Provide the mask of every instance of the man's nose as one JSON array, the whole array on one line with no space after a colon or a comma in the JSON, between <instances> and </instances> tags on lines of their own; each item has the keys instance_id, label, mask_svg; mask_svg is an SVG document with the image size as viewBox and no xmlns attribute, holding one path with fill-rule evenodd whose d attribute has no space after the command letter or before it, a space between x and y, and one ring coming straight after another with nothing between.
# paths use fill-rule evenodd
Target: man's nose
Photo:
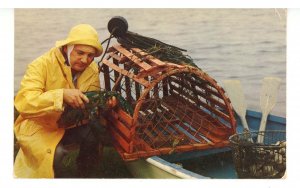
<instances>
[{"instance_id":1,"label":"man's nose","mask_svg":"<svg viewBox=\"0 0 300 188\"><path fill-rule=\"evenodd\" d=\"M86 55L82 56L81 61L81 62L86 64L87 62L88 64L88 57L89 56Z\"/></svg>"}]
</instances>

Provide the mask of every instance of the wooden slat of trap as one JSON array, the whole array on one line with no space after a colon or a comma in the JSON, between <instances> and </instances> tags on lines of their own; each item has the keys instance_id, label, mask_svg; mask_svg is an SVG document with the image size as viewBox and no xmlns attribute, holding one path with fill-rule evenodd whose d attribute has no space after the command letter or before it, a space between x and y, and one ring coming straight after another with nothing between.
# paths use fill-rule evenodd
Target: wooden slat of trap
<instances>
[{"instance_id":1,"label":"wooden slat of trap","mask_svg":"<svg viewBox=\"0 0 300 188\"><path fill-rule=\"evenodd\" d=\"M202 150L212 148L216 148L221 147L228 146L229 142L228 141L224 141L215 143L199 143L184 145L177 145L175 148L173 147L153 148L147 143L142 139L138 137L135 135L133 139L132 144L129 144L123 141L120 142L120 137L119 139L117 134L114 137L115 141L117 137L117 142L113 142L114 145L117 150L125 161L130 161L141 158L148 157L155 155L170 154L170 152L183 152L197 150ZM126 151L129 149L131 152Z\"/></svg>"},{"instance_id":2,"label":"wooden slat of trap","mask_svg":"<svg viewBox=\"0 0 300 188\"><path fill-rule=\"evenodd\" d=\"M120 153L123 160L126 161L132 161L141 158L141 157L144 158L152 156L159 155L170 154L170 152L175 148L158 148L160 149L155 149L144 151L138 151L131 153L129 153L122 151L119 150L119 154ZM208 144L197 144L189 145L177 146L175 150L175 152L186 152L196 150L202 150L214 148L221 148L229 145L229 141L223 141L223 142Z\"/></svg>"},{"instance_id":3,"label":"wooden slat of trap","mask_svg":"<svg viewBox=\"0 0 300 188\"><path fill-rule=\"evenodd\" d=\"M118 143L123 150L128 153L132 153L133 151L133 144L132 140L128 142L129 141L125 140L123 136L112 126L107 128L109 129L109 130L113 138L116 142L117 143Z\"/></svg>"},{"instance_id":4,"label":"wooden slat of trap","mask_svg":"<svg viewBox=\"0 0 300 188\"><path fill-rule=\"evenodd\" d=\"M153 63L153 64L157 66L161 66L166 65L166 63L161 61L162 60L160 60L156 58L151 55L150 55L147 53L138 48L131 48L134 52L139 53L142 57L143 55L143 58L148 60Z\"/></svg>"},{"instance_id":5,"label":"wooden slat of trap","mask_svg":"<svg viewBox=\"0 0 300 188\"><path fill-rule=\"evenodd\" d=\"M160 67L154 67L153 69L149 70L140 71L136 76L138 77L136 78L143 78L148 76L152 76L152 77L156 78L160 76L162 72L167 72L173 70L173 68L169 67L162 66Z\"/></svg>"},{"instance_id":6,"label":"wooden slat of trap","mask_svg":"<svg viewBox=\"0 0 300 188\"><path fill-rule=\"evenodd\" d=\"M104 73L104 77L105 89L109 91L111 90L110 77L109 71L109 67L108 66L103 64L102 68Z\"/></svg>"},{"instance_id":7,"label":"wooden slat of trap","mask_svg":"<svg viewBox=\"0 0 300 188\"><path fill-rule=\"evenodd\" d=\"M218 136L225 134L222 132L227 130L216 128L218 127L213 127L211 123L203 118L204 121L207 122L197 126L196 128L195 125L195 124L199 124L195 121L194 123L188 116L188 115L181 111L183 109L181 108L175 110L174 107L175 106L174 103L176 103L181 107L187 104L180 103L177 101L175 102L175 101L165 100L164 103L165 101L164 105L166 106L175 114L181 119L182 119L195 129L199 131L204 136L209 140L213 141L214 142L218 142L222 141L222 138ZM203 129L199 129L200 126ZM226 132L224 133L226 134Z\"/></svg>"},{"instance_id":8,"label":"wooden slat of trap","mask_svg":"<svg viewBox=\"0 0 300 188\"><path fill-rule=\"evenodd\" d=\"M146 142L155 148L159 147L167 142L168 142L165 135L159 130L158 124L153 121L154 120L149 120L147 124L143 123L139 129L139 131L141 131L147 136L149 141L147 142L145 139L145 143ZM141 112L140 115L144 119L149 119L147 118L153 114L150 115L150 112L146 111L144 111L144 116ZM144 137L143 135L139 135L139 136L142 140Z\"/></svg>"},{"instance_id":9,"label":"wooden slat of trap","mask_svg":"<svg viewBox=\"0 0 300 188\"><path fill-rule=\"evenodd\" d=\"M142 140L146 141L144 142L147 143L151 148L151 146L155 148L156 147L156 143L154 139L155 137L151 131L150 131L146 128L144 128L143 131L143 135L138 135L141 139Z\"/></svg>"},{"instance_id":10,"label":"wooden slat of trap","mask_svg":"<svg viewBox=\"0 0 300 188\"><path fill-rule=\"evenodd\" d=\"M179 119L170 121L166 119L165 120L157 123L158 127L162 129L161 130L166 132L168 133L164 136L167 138L169 144L172 144L168 146L170 147L174 147L178 145L192 144L197 142L196 141L190 137L188 131L184 130L181 130L179 127L181 126L177 126L175 125L179 125L182 123ZM176 142L176 145L173 144Z\"/></svg>"},{"instance_id":11,"label":"wooden slat of trap","mask_svg":"<svg viewBox=\"0 0 300 188\"><path fill-rule=\"evenodd\" d=\"M136 82L134 83L135 87L136 100L138 100L140 98L141 92L141 88L139 87L141 87L139 83ZM134 74L137 75L138 74L138 70L136 69L134 69Z\"/></svg>"},{"instance_id":12,"label":"wooden slat of trap","mask_svg":"<svg viewBox=\"0 0 300 188\"><path fill-rule=\"evenodd\" d=\"M129 118L131 117L122 110L123 109L118 108L118 109L110 111L109 114L111 117L112 115L114 119L119 120L125 125L127 126L125 127L131 128L132 126L131 121L132 123L132 118Z\"/></svg>"},{"instance_id":13,"label":"wooden slat of trap","mask_svg":"<svg viewBox=\"0 0 300 188\"><path fill-rule=\"evenodd\" d=\"M170 92L175 95L178 95L180 93L180 95L182 95L189 99L193 99L193 100L196 104L204 107L210 111L214 113L225 120L229 122L230 122L230 117L224 113L215 108L214 108L206 103L202 102L201 100L195 99L195 97L190 95L190 94L184 91L183 91L177 86L170 84ZM176 91L178 94L177 94L173 92L172 91L172 90ZM187 102L191 103L188 101L187 101Z\"/></svg>"},{"instance_id":14,"label":"wooden slat of trap","mask_svg":"<svg viewBox=\"0 0 300 188\"><path fill-rule=\"evenodd\" d=\"M230 129L229 127L225 125L217 119L213 118L212 117L212 116L201 110L184 99L180 96L174 93L174 98L171 96L166 99L172 103L176 103L182 106L183 105L191 104L189 105L186 107L190 110L189 111L194 113L196 117L200 119L202 118L212 123L212 127L216 127L215 128L227 130ZM189 112L187 115L190 116Z\"/></svg>"},{"instance_id":15,"label":"wooden slat of trap","mask_svg":"<svg viewBox=\"0 0 300 188\"><path fill-rule=\"evenodd\" d=\"M190 77L188 76L187 76L183 78L190 82L195 84L198 87L204 90L210 94L211 94L219 98L222 98L222 96L216 91L212 89L213 87L209 82L202 80L201 79L202 83L198 83L200 82L200 80L196 81Z\"/></svg>"},{"instance_id":16,"label":"wooden slat of trap","mask_svg":"<svg viewBox=\"0 0 300 188\"><path fill-rule=\"evenodd\" d=\"M129 104L133 103L132 102L131 87L131 80L127 77L125 77L125 87L126 99ZM125 70L129 70L131 68L126 64L124 64L124 68Z\"/></svg>"},{"instance_id":17,"label":"wooden slat of trap","mask_svg":"<svg viewBox=\"0 0 300 188\"><path fill-rule=\"evenodd\" d=\"M149 81L148 83L145 79L141 78L137 78L135 74L129 72L123 69L122 69L114 64L105 59L102 60L103 64L107 65L114 70L115 70L124 75L129 77L130 78L146 87L149 85Z\"/></svg>"},{"instance_id":18,"label":"wooden slat of trap","mask_svg":"<svg viewBox=\"0 0 300 188\"><path fill-rule=\"evenodd\" d=\"M167 147L164 145L169 141L164 137L158 135L158 134L162 134L157 131L158 130L148 130L146 127L143 131L143 137L142 135L138 135L138 138L141 140L143 140L143 144L145 144L145 146L151 147L153 149L159 148L163 146ZM154 134L155 132L156 136Z\"/></svg>"},{"instance_id":19,"label":"wooden slat of trap","mask_svg":"<svg viewBox=\"0 0 300 188\"><path fill-rule=\"evenodd\" d=\"M192 87L182 80L181 80L176 77L177 78L173 77L170 77L170 81L172 81L192 91L196 94L194 95L199 95L203 98L207 99L208 100L213 104L215 104L222 108L222 109L226 109L228 107L223 103L222 103L211 96L210 96L206 94L202 92L204 91L197 90L196 87Z\"/></svg>"},{"instance_id":20,"label":"wooden slat of trap","mask_svg":"<svg viewBox=\"0 0 300 188\"><path fill-rule=\"evenodd\" d=\"M120 62L122 58L114 52L110 52L109 55L111 57L119 62ZM124 58L123 57L123 59L124 59Z\"/></svg>"},{"instance_id":21,"label":"wooden slat of trap","mask_svg":"<svg viewBox=\"0 0 300 188\"><path fill-rule=\"evenodd\" d=\"M180 120L174 120L171 122L167 120L163 120L165 121L156 122L154 127L151 131L155 133L158 136L155 136L151 135L154 143L155 143L155 147L154 145L153 148L159 148L163 146L166 147L173 147L173 142L177 139L181 141L177 145L198 143L192 137L187 134L191 134L192 133L188 131L190 130L180 130L176 124L180 125L181 124ZM146 132L147 135L150 134Z\"/></svg>"},{"instance_id":22,"label":"wooden slat of trap","mask_svg":"<svg viewBox=\"0 0 300 188\"><path fill-rule=\"evenodd\" d=\"M115 126L113 127L124 135L126 140L132 140L132 133L128 127L126 126L121 122L113 116L108 116L107 119L113 124L108 126Z\"/></svg>"},{"instance_id":23,"label":"wooden slat of trap","mask_svg":"<svg viewBox=\"0 0 300 188\"><path fill-rule=\"evenodd\" d=\"M153 69L153 67L146 63L140 60L140 58L134 55L130 52L128 51L124 48L119 45L116 45L112 47L114 48L128 58L133 62L140 67L145 70L150 70L152 67Z\"/></svg>"},{"instance_id":24,"label":"wooden slat of trap","mask_svg":"<svg viewBox=\"0 0 300 188\"><path fill-rule=\"evenodd\" d=\"M209 131L203 127L201 126L197 128L193 126L194 125L190 123L192 122L185 116L184 115L186 114L182 114L179 110L174 110L174 105L172 104L168 104L167 102L163 104L172 110L172 112L181 119L186 122L191 126L205 137L205 139L201 137L202 136L196 134L197 136L196 138L200 140L204 143L207 143L207 140L209 140L213 142L218 142L221 140L217 138L216 138L211 135ZM211 124L207 124L204 126L208 126ZM192 132L192 134L195 134L195 132ZM182 123L181 126L183 125ZM186 126L185 124L184 126Z\"/></svg>"},{"instance_id":25,"label":"wooden slat of trap","mask_svg":"<svg viewBox=\"0 0 300 188\"><path fill-rule=\"evenodd\" d=\"M158 124L161 124L161 126L165 126L171 131L173 131L173 133L167 136L168 142L170 144L169 147L173 147L175 146L174 143L177 142L179 142L175 144L177 145L181 145L185 143L193 144L192 143L194 142L191 139L184 130L179 130L181 129L177 126L175 125L180 124L180 120L179 119L178 123L174 121L172 122L166 121Z\"/></svg>"},{"instance_id":26,"label":"wooden slat of trap","mask_svg":"<svg viewBox=\"0 0 300 188\"><path fill-rule=\"evenodd\" d=\"M115 70L114 71L114 77L113 82L115 83L113 87L114 90L115 88L115 91L121 92L121 89L120 84L122 77L120 73L119 75L119 72ZM118 67L119 67L119 65L118 60L114 59L113 60L113 64Z\"/></svg>"},{"instance_id":27,"label":"wooden slat of trap","mask_svg":"<svg viewBox=\"0 0 300 188\"><path fill-rule=\"evenodd\" d=\"M153 124L153 121L148 118L150 115L148 111L144 111L142 114L140 111L140 117L142 122L139 122L140 125L137 131L141 133L138 137L143 140L151 146L155 148L160 146L159 145L163 142L161 141L165 139L162 136L161 138L161 133L156 131L155 128L156 125ZM147 120L147 121L144 120L148 119Z\"/></svg>"},{"instance_id":28,"label":"wooden slat of trap","mask_svg":"<svg viewBox=\"0 0 300 188\"><path fill-rule=\"evenodd\" d=\"M187 103L188 104L190 103L188 102L181 97L174 93L173 95L178 97L173 98L175 99L173 100L169 100L172 99L172 96L167 97L166 99L170 101L172 103L178 103L179 106L184 105L186 105L186 107L191 113L187 113L187 117L188 115L192 120L191 114L192 114L197 117L195 118L203 119L207 120L207 121L212 123L212 127L217 127L215 128L223 129L225 130L229 128L229 127L225 125L217 119L212 118L212 116L206 113L193 105L189 105L187 107ZM185 101L178 100L181 99Z\"/></svg>"},{"instance_id":29,"label":"wooden slat of trap","mask_svg":"<svg viewBox=\"0 0 300 188\"><path fill-rule=\"evenodd\" d=\"M191 125L187 126L186 124L181 121L179 124L180 127L189 134L188 137L190 141L191 144L204 143L205 143L209 142L207 138L205 136L203 139L203 137L199 135L199 130L195 130ZM190 129L193 128L194 130Z\"/></svg>"},{"instance_id":30,"label":"wooden slat of trap","mask_svg":"<svg viewBox=\"0 0 300 188\"><path fill-rule=\"evenodd\" d=\"M219 121L218 121L210 116L203 116L206 114L193 106L189 106L190 110L192 111L194 116L192 117L191 118L191 114L187 114L187 115L191 121L193 117L194 118L198 119L203 118L203 120L205 122L202 122L201 126L208 131L215 135L219 137L224 138L227 136L228 136L229 132L231 132L231 128L228 127L224 125ZM189 123L193 126L195 124ZM197 124L200 122L196 122ZM208 125L209 123L209 126L205 126ZM196 128L198 127L193 127ZM202 117L206 117L204 118Z\"/></svg>"},{"instance_id":31,"label":"wooden slat of trap","mask_svg":"<svg viewBox=\"0 0 300 188\"><path fill-rule=\"evenodd\" d=\"M160 115L163 117L164 121L163 121L166 125L171 126L175 124L177 124L181 126L181 127L186 126L175 114L170 112L171 110L169 111L163 108L160 109L163 111ZM197 134L194 133L198 133L190 129L185 129L185 131L186 131L200 142L204 143L207 142L207 141L202 138L202 137ZM193 144L197 142L192 138L189 137L191 136L187 136L187 137L190 141L191 144ZM171 117L174 120L170 121ZM185 132L184 134L186 135Z\"/></svg>"},{"instance_id":32,"label":"wooden slat of trap","mask_svg":"<svg viewBox=\"0 0 300 188\"><path fill-rule=\"evenodd\" d=\"M195 109L194 108L193 113L190 113L184 114L185 115L185 119L189 125L193 127L195 129L197 129L203 133L200 134L205 135L213 135L214 137L223 138L227 138L231 129L227 127L225 127L218 122L213 119L208 117L206 118L204 118L203 113ZM202 121L194 121L194 119L202 119ZM183 116L183 113L182 115L180 116Z\"/></svg>"}]
</instances>

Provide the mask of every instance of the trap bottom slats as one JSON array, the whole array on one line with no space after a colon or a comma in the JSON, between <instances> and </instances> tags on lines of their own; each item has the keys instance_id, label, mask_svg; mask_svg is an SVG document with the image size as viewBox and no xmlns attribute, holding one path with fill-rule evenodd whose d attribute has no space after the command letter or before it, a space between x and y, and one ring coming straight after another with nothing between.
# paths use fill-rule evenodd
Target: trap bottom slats
<instances>
[{"instance_id":1,"label":"trap bottom slats","mask_svg":"<svg viewBox=\"0 0 300 188\"><path fill-rule=\"evenodd\" d=\"M229 145L229 141L225 141L221 142L212 144L198 144L190 145L178 146L175 148L163 148L155 149L141 150L137 150L134 152L130 153L126 152L115 142L113 142L115 148L118 152L124 161L131 161L136 160L141 158L145 158L153 156L166 155L171 154L175 152L186 152L196 150L203 150L215 148L221 148L226 147ZM143 146L148 146L144 142ZM136 140L135 142L140 142L140 140Z\"/></svg>"},{"instance_id":2,"label":"trap bottom slats","mask_svg":"<svg viewBox=\"0 0 300 188\"><path fill-rule=\"evenodd\" d=\"M194 130L196 130L208 139L212 141L213 142L218 142L222 140L227 139L231 134L231 129L221 124L222 123L211 119L210 116L194 106L188 103L183 103L185 102L176 97L167 97L162 104L167 107L169 111L174 114L180 119L187 125L191 126ZM174 108L174 106L178 106L181 108Z\"/></svg>"},{"instance_id":3,"label":"trap bottom slats","mask_svg":"<svg viewBox=\"0 0 300 188\"><path fill-rule=\"evenodd\" d=\"M194 127L183 121L174 113L171 121L162 117L167 116L169 116L172 111L168 109L167 104L164 108L160 107L162 118L161 121L155 124L151 121L149 121L143 125L144 124L139 125L136 134L133 135L129 141L127 137L122 138L123 135L116 129L118 124L116 121L122 121L122 115L120 115L118 119L114 119L114 122L109 129L113 138L113 143L115 147L123 159L123 160L127 161L158 155L170 154L174 152L183 152L195 150L203 150L213 148L223 147L228 146L229 143L227 139L213 138L213 135L203 131L204 129L198 129L198 130Z\"/></svg>"}]
</instances>

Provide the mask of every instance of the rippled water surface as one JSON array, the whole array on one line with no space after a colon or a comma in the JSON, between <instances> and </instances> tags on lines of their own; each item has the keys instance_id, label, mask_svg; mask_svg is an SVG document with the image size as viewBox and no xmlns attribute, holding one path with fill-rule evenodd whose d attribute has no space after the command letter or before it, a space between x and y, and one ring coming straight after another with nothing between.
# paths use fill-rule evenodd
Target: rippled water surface
<instances>
[{"instance_id":1,"label":"rippled water surface","mask_svg":"<svg viewBox=\"0 0 300 188\"><path fill-rule=\"evenodd\" d=\"M54 46L56 40L64 39L72 26L81 23L86 23L90 24L96 28L102 41L109 36L106 26L110 18L117 15L125 17L129 24L129 30L144 35L158 39L162 41L188 50L188 54L193 58L195 63L222 85L222 79L237 79L241 80L246 97L248 108L256 110L260 110L259 103L261 80L266 76L276 76L282 78L282 84L278 96L278 101L272 113L277 115L286 116L286 11L282 9L164 9L15 9L15 75L14 88L16 93L27 65L33 60Z\"/></svg>"}]
</instances>

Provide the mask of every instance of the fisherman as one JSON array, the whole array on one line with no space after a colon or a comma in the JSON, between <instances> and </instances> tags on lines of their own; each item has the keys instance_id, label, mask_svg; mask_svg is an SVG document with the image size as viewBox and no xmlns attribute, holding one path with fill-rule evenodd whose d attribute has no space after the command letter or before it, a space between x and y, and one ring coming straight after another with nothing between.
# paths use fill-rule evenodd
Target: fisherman
<instances>
[{"instance_id":1,"label":"fisherman","mask_svg":"<svg viewBox=\"0 0 300 188\"><path fill-rule=\"evenodd\" d=\"M72 143L76 143L80 144L80 150L76 162L78 170L83 178L85 173L99 162L99 148L100 141L96 138L94 134L90 134L90 126L85 126L89 123L69 129L58 128L57 121L64 110L65 105L69 105L75 108L85 108L85 103L89 102L88 98L82 92L100 90L98 67L94 59L102 54L103 50L96 31L93 27L87 24L79 24L71 29L67 38L64 40L56 42L56 46L46 53L32 62L28 67L22 80L20 89L17 94L15 100L15 107L20 114L15 123L14 129L16 138L20 148L16 157L14 167L14 173L17 178L52 178L60 177L60 172L63 167L63 159L67 152L66 146ZM108 104L116 105L115 98L111 98Z\"/></svg>"}]
</instances>

